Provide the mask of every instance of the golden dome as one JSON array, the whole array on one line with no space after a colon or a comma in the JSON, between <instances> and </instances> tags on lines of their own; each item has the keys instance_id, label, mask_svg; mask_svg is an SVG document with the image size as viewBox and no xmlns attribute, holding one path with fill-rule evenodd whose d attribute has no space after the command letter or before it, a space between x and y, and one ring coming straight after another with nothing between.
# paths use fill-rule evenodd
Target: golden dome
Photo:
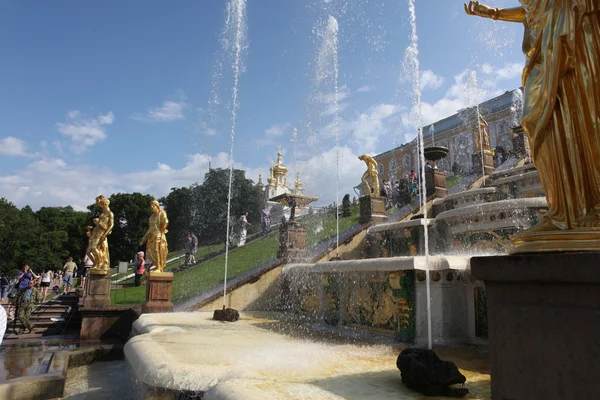
<instances>
[{"instance_id":1,"label":"golden dome","mask_svg":"<svg viewBox=\"0 0 600 400\"><path fill-rule=\"evenodd\" d=\"M287 174L288 170L288 169L282 162L282 155L280 151L278 151L278 155L277 162L273 167L273 173L276 175L283 175Z\"/></svg>"}]
</instances>

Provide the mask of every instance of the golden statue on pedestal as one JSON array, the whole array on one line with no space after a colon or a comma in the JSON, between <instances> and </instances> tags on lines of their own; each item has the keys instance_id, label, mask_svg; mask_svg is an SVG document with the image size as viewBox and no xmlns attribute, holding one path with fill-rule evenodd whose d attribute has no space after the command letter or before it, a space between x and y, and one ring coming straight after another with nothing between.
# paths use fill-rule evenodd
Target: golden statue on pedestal
<instances>
[{"instance_id":1,"label":"golden statue on pedestal","mask_svg":"<svg viewBox=\"0 0 600 400\"><path fill-rule=\"evenodd\" d=\"M367 167L367 171L363 175L361 179L362 182L365 186L367 195L373 196L377 197L380 196L380 189L378 175L377 165L377 161L371 157L365 154L361 155L358 158L366 163ZM370 185L367 179L368 177L370 181Z\"/></svg>"},{"instance_id":2,"label":"golden statue on pedestal","mask_svg":"<svg viewBox=\"0 0 600 400\"><path fill-rule=\"evenodd\" d=\"M533 161L537 168L548 202L549 212L542 223L512 239L518 252L579 251L600 251L600 10L600 2L596 0L520 0L522 7L501 9L493 8L471 1L465 7L466 13L498 20L523 23L525 28L523 48L527 60L523 73L524 99L522 125L529 138Z\"/></svg>"},{"instance_id":3,"label":"golden statue on pedestal","mask_svg":"<svg viewBox=\"0 0 600 400\"><path fill-rule=\"evenodd\" d=\"M491 152L491 148L489 139L488 124L486 120L479 114L478 116L479 124L479 130L475 132L475 152L479 152L484 151ZM483 149L481 146L481 138L483 138Z\"/></svg>"},{"instance_id":4,"label":"golden statue on pedestal","mask_svg":"<svg viewBox=\"0 0 600 400\"><path fill-rule=\"evenodd\" d=\"M107 237L112 231L114 224L114 216L109 207L110 200L101 195L96 198L96 203L102 210L101 215L93 220L95 227L89 226L86 234L89 238L86 253L88 257L93 263L91 272L97 272L107 273L110 269L110 261Z\"/></svg>"},{"instance_id":5,"label":"golden statue on pedestal","mask_svg":"<svg viewBox=\"0 0 600 400\"><path fill-rule=\"evenodd\" d=\"M166 237L168 222L167 213L163 210L161 210L157 200L151 200L150 205L153 213L149 219L149 227L145 235L139 244L140 246L146 243L146 256L158 270L161 273L165 267L168 251L168 245Z\"/></svg>"}]
</instances>

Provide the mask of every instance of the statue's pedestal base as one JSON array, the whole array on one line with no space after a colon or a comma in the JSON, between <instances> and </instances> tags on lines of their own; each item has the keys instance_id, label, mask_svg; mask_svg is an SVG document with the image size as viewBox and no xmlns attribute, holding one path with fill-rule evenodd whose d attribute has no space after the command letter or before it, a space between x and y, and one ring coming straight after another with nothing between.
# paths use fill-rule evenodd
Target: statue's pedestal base
<instances>
[{"instance_id":1,"label":"statue's pedestal base","mask_svg":"<svg viewBox=\"0 0 600 400\"><path fill-rule=\"evenodd\" d=\"M133 310L129 307L120 307L112 306L110 307L88 307L80 309L82 320L80 335L81 340L121 339L127 340L131 331L133 324L138 317L138 313Z\"/></svg>"},{"instance_id":2,"label":"statue's pedestal base","mask_svg":"<svg viewBox=\"0 0 600 400\"><path fill-rule=\"evenodd\" d=\"M366 223L372 221L376 223L387 222L388 219L385 213L385 198L381 196L364 196L359 199L359 206L360 212L359 219L359 223Z\"/></svg>"},{"instance_id":3,"label":"statue's pedestal base","mask_svg":"<svg viewBox=\"0 0 600 400\"><path fill-rule=\"evenodd\" d=\"M173 272L150 272L146 274L146 301L142 306L142 313L152 313L173 312L172 295Z\"/></svg>"},{"instance_id":4,"label":"statue's pedestal base","mask_svg":"<svg viewBox=\"0 0 600 400\"><path fill-rule=\"evenodd\" d=\"M98 308L111 306L110 292L111 280L109 270L104 270L98 271L91 268L88 272L86 279L86 287L85 296L83 300L83 307L88 308Z\"/></svg>"},{"instance_id":5,"label":"statue's pedestal base","mask_svg":"<svg viewBox=\"0 0 600 400\"><path fill-rule=\"evenodd\" d=\"M600 383L597 367L600 350L600 277L598 270L600 253L563 253L484 257L475 257L471 259L472 276L485 282L487 300L492 399L543 399L547 400L600 398Z\"/></svg>"},{"instance_id":6,"label":"statue's pedestal base","mask_svg":"<svg viewBox=\"0 0 600 400\"><path fill-rule=\"evenodd\" d=\"M483 159L484 175L490 176L495 170L492 152L488 151L484 151L483 155ZM472 155L472 163L475 173L481 173L482 168L481 153L477 152Z\"/></svg>"},{"instance_id":7,"label":"statue's pedestal base","mask_svg":"<svg viewBox=\"0 0 600 400\"><path fill-rule=\"evenodd\" d=\"M283 258L286 262L297 261L301 261L305 260L307 256L306 239L306 229L297 223L289 222L280 226L280 245L278 253L278 258Z\"/></svg>"},{"instance_id":8,"label":"statue's pedestal base","mask_svg":"<svg viewBox=\"0 0 600 400\"><path fill-rule=\"evenodd\" d=\"M446 174L442 171L437 169L433 170L427 171L425 176L426 188L426 192L428 197L433 196L437 198L443 198L447 196L448 192L446 182Z\"/></svg>"}]
</instances>

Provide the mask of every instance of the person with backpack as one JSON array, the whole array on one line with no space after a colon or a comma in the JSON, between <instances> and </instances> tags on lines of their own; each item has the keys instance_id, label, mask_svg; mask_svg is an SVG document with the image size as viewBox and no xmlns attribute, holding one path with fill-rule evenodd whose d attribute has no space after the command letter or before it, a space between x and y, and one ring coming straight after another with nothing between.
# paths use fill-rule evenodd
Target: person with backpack
<instances>
[{"instance_id":1,"label":"person with backpack","mask_svg":"<svg viewBox=\"0 0 600 400\"><path fill-rule=\"evenodd\" d=\"M24 327L19 332L19 334L25 333L26 329L30 334L33 330L33 326L30 321L31 315L36 304L40 302L41 295L35 284L37 282L33 279L28 281L28 285L25 289L21 290L17 296L18 312L18 319Z\"/></svg>"}]
</instances>

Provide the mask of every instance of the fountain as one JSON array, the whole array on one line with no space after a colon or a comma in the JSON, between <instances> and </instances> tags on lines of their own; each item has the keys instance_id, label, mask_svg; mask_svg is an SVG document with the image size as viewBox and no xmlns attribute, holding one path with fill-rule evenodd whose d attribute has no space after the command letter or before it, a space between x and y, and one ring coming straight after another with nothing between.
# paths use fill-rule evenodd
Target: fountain
<instances>
[{"instance_id":1,"label":"fountain","mask_svg":"<svg viewBox=\"0 0 600 400\"><path fill-rule=\"evenodd\" d=\"M125 352L127 361L149 398L201 395L203 399L337 398L418 398L418 394L401 385L394 363L400 347L486 344L489 336L493 396L500 398L596 398L600 390L594 376L595 350L598 346L598 280L595 273L598 245L597 193L597 160L591 158L582 166L592 184L576 179L573 186L588 189L581 197L573 192L565 201L584 198L589 206L570 221L571 211L559 213L566 205L555 202L560 174L546 175L529 164L508 170L490 171L485 142L485 121L477 111L481 170L484 186L448 195L436 179L437 164L449 151L440 145L425 149L420 118L419 72L415 4L410 0L412 43L407 52L415 74L414 87L421 158L433 162L433 200L421 196L422 218L410 220L418 205L398 220L387 221L376 202L379 194L376 164L368 155L361 156L369 168L363 179L368 195L361 198L361 224L344 245L353 249L342 253L340 240L336 239L336 261L329 260L331 250L312 257L284 257L289 264L278 265L238 286L229 301L243 313L234 325L211 320L211 301L194 306L201 312L144 315L136 322ZM476 398L490 398L489 374L467 372L461 358L474 356L463 347L452 356L467 379L466 386ZM496 19L519 20L538 13L493 9L471 1L466 12ZM539 139L533 140L535 164L553 162L571 163L575 160L554 160L544 150L562 150ZM283 194L273 199L293 208L312 201L311 196ZM523 128L532 139L542 121L537 114L524 117ZM584 35L600 30L588 12L584 17L587 33L576 32L597 49L598 44ZM554 252L566 250L589 251L578 253L504 255L508 253ZM598 126L590 122L588 142L596 144ZM561 2L545 1L546 6L566 14ZM596 115L597 107L580 117L586 122ZM425 163L421 161L421 183L428 179ZM531 113L529 106L526 86L525 111ZM525 7L534 7L543 1L532 1ZM292 217L288 228L298 225Z\"/></svg>"},{"instance_id":2,"label":"fountain","mask_svg":"<svg viewBox=\"0 0 600 400\"><path fill-rule=\"evenodd\" d=\"M443 198L447 195L446 180L446 176L445 172L439 170L437 165L438 161L444 158L448 155L449 151L448 147L438 146L433 146L424 149L424 156L426 160L433 162L432 170L426 171L425 183L427 196L431 196Z\"/></svg>"}]
</instances>

